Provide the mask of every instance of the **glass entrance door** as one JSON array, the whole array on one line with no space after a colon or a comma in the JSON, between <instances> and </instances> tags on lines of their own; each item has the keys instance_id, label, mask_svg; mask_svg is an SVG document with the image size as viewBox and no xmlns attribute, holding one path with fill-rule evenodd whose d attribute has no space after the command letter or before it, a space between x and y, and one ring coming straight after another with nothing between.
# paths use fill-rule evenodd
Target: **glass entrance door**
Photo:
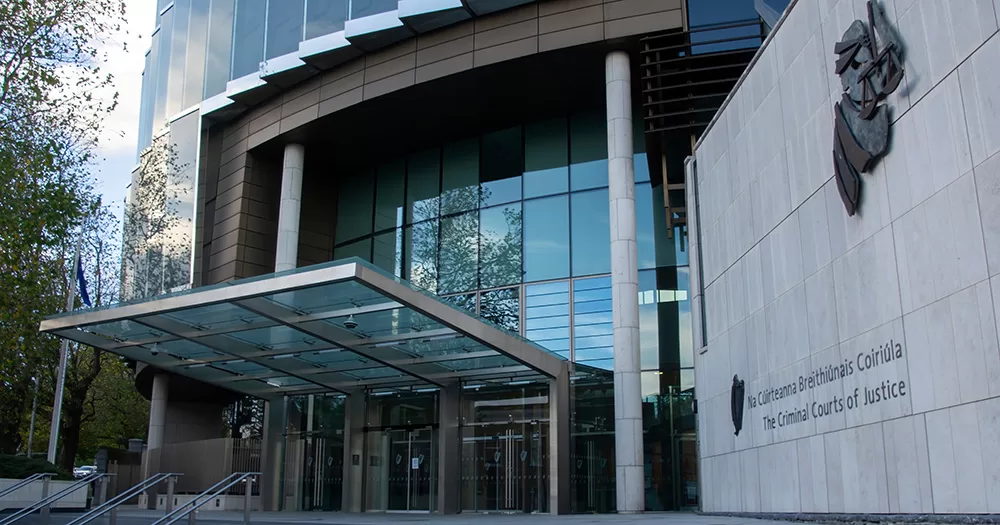
<instances>
[{"instance_id":1,"label":"glass entrance door","mask_svg":"<svg viewBox=\"0 0 1000 525\"><path fill-rule=\"evenodd\" d=\"M370 510L382 510L400 512L429 512L433 509L436 492L436 453L434 429L430 427L412 429L397 429L375 430L369 432L369 450L372 456L379 459L369 462L368 489L368 505Z\"/></svg>"},{"instance_id":2,"label":"glass entrance door","mask_svg":"<svg viewBox=\"0 0 1000 525\"><path fill-rule=\"evenodd\" d=\"M478 512L545 512L548 493L547 452L547 422L526 421L505 424L470 425L463 428L463 510Z\"/></svg>"},{"instance_id":3,"label":"glass entrance door","mask_svg":"<svg viewBox=\"0 0 1000 525\"><path fill-rule=\"evenodd\" d=\"M302 500L301 509L306 510L340 511L343 487L343 435L325 432L313 432L304 435L305 447L305 463L303 467L302 492Z\"/></svg>"}]
</instances>

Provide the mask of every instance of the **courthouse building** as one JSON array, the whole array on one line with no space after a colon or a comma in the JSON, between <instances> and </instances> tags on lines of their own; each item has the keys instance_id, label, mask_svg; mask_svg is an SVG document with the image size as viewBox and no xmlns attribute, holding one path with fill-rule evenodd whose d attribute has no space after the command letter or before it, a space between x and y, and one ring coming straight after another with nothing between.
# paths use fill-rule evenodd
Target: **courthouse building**
<instances>
[{"instance_id":1,"label":"courthouse building","mask_svg":"<svg viewBox=\"0 0 1000 525\"><path fill-rule=\"evenodd\" d=\"M178 492L196 493L234 471L260 470L255 502L264 509L364 512L631 512L696 509L712 512L963 513L999 512L1000 368L995 306L1000 266L1000 51L996 0L887 0L873 4L844 0L160 0L142 83L139 149L126 209L122 305L48 318L41 329L136 361L136 386L152 402L144 469L179 472ZM224 436L223 414L250 398L264 400L259 437Z\"/></svg>"},{"instance_id":2,"label":"courthouse building","mask_svg":"<svg viewBox=\"0 0 1000 525\"><path fill-rule=\"evenodd\" d=\"M868 11L867 2L797 0L791 6L703 136L688 167L688 180L689 234L702 508L707 512L896 514L997 513L1000 509L1000 349L997 326L1000 291L1000 47L997 1L879 1L885 12Z\"/></svg>"}]
</instances>

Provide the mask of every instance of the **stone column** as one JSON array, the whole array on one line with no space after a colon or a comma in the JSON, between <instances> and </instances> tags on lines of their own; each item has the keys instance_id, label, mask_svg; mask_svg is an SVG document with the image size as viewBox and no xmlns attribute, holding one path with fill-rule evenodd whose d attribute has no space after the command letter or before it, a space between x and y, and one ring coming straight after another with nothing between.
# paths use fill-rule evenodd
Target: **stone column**
<instances>
[{"instance_id":1,"label":"stone column","mask_svg":"<svg viewBox=\"0 0 1000 525\"><path fill-rule=\"evenodd\" d=\"M280 489L282 481L284 442L284 433L286 421L286 397L265 401L263 430L261 468L262 476L257 482L260 489L260 510L269 511L275 511L280 510Z\"/></svg>"},{"instance_id":2,"label":"stone column","mask_svg":"<svg viewBox=\"0 0 1000 525\"><path fill-rule=\"evenodd\" d=\"M609 174L610 222L613 317L615 422L617 510L621 513L638 513L644 510L644 488L642 415L640 378L637 247L636 240L631 89L631 76L629 56L625 51L613 51L606 56L606 86Z\"/></svg>"},{"instance_id":3,"label":"stone column","mask_svg":"<svg viewBox=\"0 0 1000 525\"><path fill-rule=\"evenodd\" d=\"M364 391L351 392L346 399L344 430L344 466L341 511L346 512L358 513L362 511L362 501L364 482L365 455L364 446L365 437L364 433L366 406L366 395Z\"/></svg>"},{"instance_id":4,"label":"stone column","mask_svg":"<svg viewBox=\"0 0 1000 525\"><path fill-rule=\"evenodd\" d=\"M276 272L292 269L297 266L297 253L299 238L299 232L302 184L304 165L304 146L297 144L289 144L285 146L282 173L275 267Z\"/></svg>"},{"instance_id":5,"label":"stone column","mask_svg":"<svg viewBox=\"0 0 1000 525\"><path fill-rule=\"evenodd\" d=\"M561 368L559 376L549 381L549 441L548 445L549 495L549 514L567 514L571 512L570 478L570 432L571 428L570 413L570 394L569 367L567 362Z\"/></svg>"},{"instance_id":6,"label":"stone column","mask_svg":"<svg viewBox=\"0 0 1000 525\"><path fill-rule=\"evenodd\" d=\"M439 399L439 411L437 484L438 482L436 512L440 514L459 514L461 503L459 496L461 489L461 454L462 450L459 426L461 386L457 383L440 388Z\"/></svg>"},{"instance_id":7,"label":"stone column","mask_svg":"<svg viewBox=\"0 0 1000 525\"><path fill-rule=\"evenodd\" d=\"M143 480L160 471L160 461L161 449L164 444L168 397L169 375L161 373L153 374L153 380L150 404L149 428L146 451L144 457ZM156 488L152 488L146 491L147 499L147 507L151 509L155 508L156 502Z\"/></svg>"}]
</instances>

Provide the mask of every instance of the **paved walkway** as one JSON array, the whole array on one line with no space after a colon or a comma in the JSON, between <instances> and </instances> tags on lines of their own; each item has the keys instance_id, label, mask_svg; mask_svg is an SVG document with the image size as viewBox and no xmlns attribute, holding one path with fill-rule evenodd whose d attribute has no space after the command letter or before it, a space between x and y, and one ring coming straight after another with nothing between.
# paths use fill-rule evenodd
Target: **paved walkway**
<instances>
[{"instance_id":1,"label":"paved walkway","mask_svg":"<svg viewBox=\"0 0 1000 525\"><path fill-rule=\"evenodd\" d=\"M356 514L313 512L252 512L250 521L257 524L326 525L365 525L403 523L432 523L443 522L449 525L544 525L552 523L572 523L576 525L597 525L642 523L649 525L788 525L788 522L781 522L743 518L705 516L692 513L650 513L635 515L605 514L576 514L557 516L538 514L466 514L444 516L427 514L395 513L368 513ZM163 512L134 509L120 510L118 525L147 525L162 516ZM199 513L196 521L208 523L241 523L243 516L241 512L219 512L209 511ZM52 525L68 522L61 520L59 514L53 514ZM181 525L186 525L186 520L182 520Z\"/></svg>"}]
</instances>

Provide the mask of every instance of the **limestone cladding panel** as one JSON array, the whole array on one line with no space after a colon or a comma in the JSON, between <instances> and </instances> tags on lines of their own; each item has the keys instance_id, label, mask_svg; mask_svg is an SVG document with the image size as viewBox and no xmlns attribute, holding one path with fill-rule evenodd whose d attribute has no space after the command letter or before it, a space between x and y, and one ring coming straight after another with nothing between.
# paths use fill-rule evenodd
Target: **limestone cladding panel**
<instances>
[{"instance_id":1,"label":"limestone cladding panel","mask_svg":"<svg viewBox=\"0 0 1000 525\"><path fill-rule=\"evenodd\" d=\"M832 104L840 94L840 80L833 71L833 47L853 20L867 18L864 0L798 0L770 36L696 148L697 169L688 186L698 189L698 208L689 229L704 279L692 293L705 307L692 307L696 333L707 334L707 345L696 339L695 381L698 394L703 507L709 512L992 513L1000 511L1000 463L994 452L1000 444L1000 170L1000 42L996 1L901 0L882 2L905 47L903 85L883 102L892 116L890 148L862 177L862 199L857 216L846 216L832 168ZM734 437L731 416L732 375L746 380L743 429ZM624 19L647 11L628 0L604 2L605 38L613 38L609 18Z\"/></svg>"}]
</instances>

